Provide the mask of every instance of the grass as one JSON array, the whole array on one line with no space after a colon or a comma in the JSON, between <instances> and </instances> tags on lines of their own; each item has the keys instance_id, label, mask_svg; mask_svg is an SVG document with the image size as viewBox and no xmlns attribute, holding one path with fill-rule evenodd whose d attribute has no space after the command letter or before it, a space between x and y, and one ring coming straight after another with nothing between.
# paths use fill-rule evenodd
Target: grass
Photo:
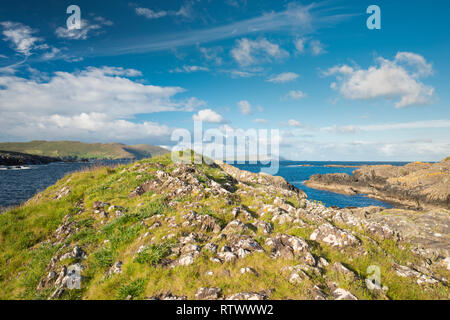
<instances>
[{"instance_id":1,"label":"grass","mask_svg":"<svg viewBox=\"0 0 450 320\"><path fill-rule=\"evenodd\" d=\"M157 156L168 152L167 150L156 146L146 145L127 146L119 143L108 143L110 144L94 143L90 144L74 141L40 141L35 141L20 143L9 142L5 143L0 143L0 150L26 153L44 156L49 156L67 158L90 159L122 159L126 158L131 159Z\"/></svg>"},{"instance_id":2,"label":"grass","mask_svg":"<svg viewBox=\"0 0 450 320\"><path fill-rule=\"evenodd\" d=\"M325 257L331 265L323 270L326 278L311 275L311 279L297 284L288 283L288 275L281 271L284 267L299 264L294 260L273 259L264 253L255 253L233 263L218 264L209 260L211 254L201 254L192 265L169 268L160 264L163 259L175 259L170 250L180 236L185 236L192 232L198 232L198 228L183 225L183 216L188 210L185 204L195 202L198 206L197 213L213 216L222 227L234 220L230 210L236 206L242 206L255 215L260 211L251 207L263 204L271 204L278 194L244 194L234 197L231 206L222 196L199 198L191 194L171 200L164 194L147 193L137 198L128 198L128 194L143 181L154 179L156 170L174 170L170 156L165 155L158 158L146 159L133 164L123 165L113 168L101 168L87 169L67 176L23 205L0 214L0 299L47 299L51 293L50 289L35 291L39 282L47 273L46 269L52 257L70 251L74 245L80 245L89 256L80 262L85 266L82 290L67 291L61 299L125 299L130 296L135 300L169 292L193 299L199 287L220 287L225 297L238 292L273 290L272 299L312 299L310 291L317 283L325 287L328 282L335 281L341 287L349 290L360 299L383 299L384 297L368 290L364 284L368 265L378 265L381 271L382 284L388 286L387 297L394 299L448 299L448 289L442 285L420 287L411 279L399 277L391 268L394 261L404 265L408 262L418 263L417 257L408 248L402 249L395 241L372 239L362 230L355 229L367 255L356 255L350 250L339 250L307 240L316 226L311 221L305 228L294 224L273 225L270 213L261 218L274 226L274 234L279 232L301 237L308 242L314 255ZM200 172L197 177L203 184L210 178L221 184L231 181L219 168L202 164L197 166ZM115 216L115 210L111 210L108 218L101 217L92 210L93 201L103 201L123 207L121 216ZM52 246L47 240L55 242L54 233L64 220L69 222L76 232ZM357 274L356 279L350 279L334 272L331 266L335 262L340 262ZM123 262L123 273L106 276L107 270L118 260ZM248 230L249 234L269 252L264 243L267 236L260 231ZM71 190L69 195L60 200L55 200L55 192L68 185ZM293 197L285 200L297 208L305 206L306 201ZM239 273L242 267L253 267L260 276ZM206 238L197 242L201 247L217 236L209 231ZM173 218L178 226L174 228L168 226L165 218ZM251 185L238 185L238 191L252 191ZM143 225L150 226L160 220L162 227L151 229ZM223 239L215 239L219 247L227 243ZM172 233L177 237L170 240L163 238ZM73 263L69 260L58 262L59 268L64 263ZM84 211L79 208L79 202L84 203ZM147 248L138 254L140 246ZM210 270L214 275L207 275Z\"/></svg>"},{"instance_id":3,"label":"grass","mask_svg":"<svg viewBox=\"0 0 450 320\"><path fill-rule=\"evenodd\" d=\"M122 285L119 289L117 297L122 300L127 299L128 296L132 297L133 299L137 299L141 298L143 293L144 293L144 287L146 282L145 279L137 279L127 284Z\"/></svg>"},{"instance_id":4,"label":"grass","mask_svg":"<svg viewBox=\"0 0 450 320\"><path fill-rule=\"evenodd\" d=\"M167 256L170 252L170 246L169 246L165 244L161 244L157 245L152 245L146 248L142 251L138 253L135 259L136 262L142 264L156 265L161 262L161 260Z\"/></svg>"}]
</instances>

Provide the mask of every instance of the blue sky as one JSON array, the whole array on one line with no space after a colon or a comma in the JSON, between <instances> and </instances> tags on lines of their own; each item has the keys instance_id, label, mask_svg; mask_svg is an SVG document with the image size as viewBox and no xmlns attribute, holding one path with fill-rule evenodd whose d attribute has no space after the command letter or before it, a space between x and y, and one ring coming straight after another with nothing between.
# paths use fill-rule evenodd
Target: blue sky
<instances>
[{"instance_id":1,"label":"blue sky","mask_svg":"<svg viewBox=\"0 0 450 320\"><path fill-rule=\"evenodd\" d=\"M302 1L201 0L185 1L5 1L0 4L0 141L26 141L35 139L143 143L171 146L171 131L177 128L193 129L193 119L203 119L207 128L279 129L282 134L281 155L289 159L304 160L411 160L436 161L450 155L449 60L448 14L450 5L448 1ZM66 25L66 9L71 3L81 7L82 29L68 31ZM366 8L374 3L381 8L381 30L368 30Z\"/></svg>"}]
</instances>

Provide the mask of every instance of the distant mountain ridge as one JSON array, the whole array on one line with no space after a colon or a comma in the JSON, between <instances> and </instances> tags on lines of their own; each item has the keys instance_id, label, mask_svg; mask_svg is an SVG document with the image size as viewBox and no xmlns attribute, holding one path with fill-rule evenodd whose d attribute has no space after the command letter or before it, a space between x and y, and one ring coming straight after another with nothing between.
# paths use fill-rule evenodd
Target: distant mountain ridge
<instances>
[{"instance_id":1,"label":"distant mountain ridge","mask_svg":"<svg viewBox=\"0 0 450 320\"><path fill-rule=\"evenodd\" d=\"M127 145L120 143L86 143L75 141L54 141L36 140L28 142L12 142L0 143L0 150L23 153L42 156L53 157L58 157L64 159L141 159L161 155L169 151L161 147L144 144L134 145Z\"/></svg>"}]
</instances>

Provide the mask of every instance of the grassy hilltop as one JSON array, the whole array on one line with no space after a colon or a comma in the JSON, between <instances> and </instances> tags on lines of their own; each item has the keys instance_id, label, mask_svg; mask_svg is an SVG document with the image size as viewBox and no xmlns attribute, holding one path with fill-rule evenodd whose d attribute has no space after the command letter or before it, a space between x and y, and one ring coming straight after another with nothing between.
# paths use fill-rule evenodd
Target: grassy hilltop
<instances>
[{"instance_id":1,"label":"grassy hilltop","mask_svg":"<svg viewBox=\"0 0 450 320\"><path fill-rule=\"evenodd\" d=\"M74 141L47 141L35 140L37 141L15 143L15 142L0 143L0 150L18 152L35 155L65 158L88 159L141 159L159 155L169 152L165 149L160 147L143 144L130 146L119 143L86 143Z\"/></svg>"},{"instance_id":2,"label":"grassy hilltop","mask_svg":"<svg viewBox=\"0 0 450 320\"><path fill-rule=\"evenodd\" d=\"M450 274L445 266L448 234L441 238L443 248L430 247L417 251L416 234L432 236L442 223L448 223L449 212L444 209L432 213L380 208L332 209L306 199L305 194L279 177L251 173L223 164L175 165L168 154L113 168L96 168L68 175L21 206L0 214L0 299L184 299L214 299L219 298L250 299L449 299L447 279ZM78 268L82 276L80 289L68 290L68 266ZM365 280L369 275L368 266L380 267L381 285L371 289ZM393 222L398 217L406 221L416 220L416 224L403 223L400 231ZM409 226L418 228L416 232L402 232ZM431 220L434 230L427 230ZM421 225L421 216L427 224Z\"/></svg>"}]
</instances>

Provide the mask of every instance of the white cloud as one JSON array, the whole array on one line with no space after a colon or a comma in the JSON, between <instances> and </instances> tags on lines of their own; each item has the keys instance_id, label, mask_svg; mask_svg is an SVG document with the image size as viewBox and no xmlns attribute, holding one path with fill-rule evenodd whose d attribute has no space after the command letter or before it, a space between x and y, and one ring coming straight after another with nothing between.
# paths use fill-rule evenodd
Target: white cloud
<instances>
[{"instance_id":1,"label":"white cloud","mask_svg":"<svg viewBox=\"0 0 450 320\"><path fill-rule=\"evenodd\" d=\"M242 66L246 66L254 64L261 62L270 61L273 59L280 59L289 56L289 53L283 49L279 47L279 45L271 42L264 38L259 40L250 40L246 38L243 38L236 41L236 46L231 50L231 54L234 59Z\"/></svg>"},{"instance_id":2,"label":"white cloud","mask_svg":"<svg viewBox=\"0 0 450 320\"><path fill-rule=\"evenodd\" d=\"M137 15L143 16L148 19L157 19L168 16L182 17L190 19L194 17L194 12L192 8L193 4L193 2L187 1L176 11L169 10L169 11L162 10L158 11L143 7L137 7L136 6L135 11Z\"/></svg>"},{"instance_id":3,"label":"white cloud","mask_svg":"<svg viewBox=\"0 0 450 320\"><path fill-rule=\"evenodd\" d=\"M255 73L244 71L237 70L233 70L231 71L230 72L231 76L234 77L246 78L255 76Z\"/></svg>"},{"instance_id":4,"label":"white cloud","mask_svg":"<svg viewBox=\"0 0 450 320\"><path fill-rule=\"evenodd\" d=\"M306 97L306 95L303 91L299 90L291 90L291 91L282 98L285 99L289 99L298 100Z\"/></svg>"},{"instance_id":5,"label":"white cloud","mask_svg":"<svg viewBox=\"0 0 450 320\"><path fill-rule=\"evenodd\" d=\"M251 105L248 100L242 100L238 102L238 106L242 114L247 115L251 114L252 110Z\"/></svg>"},{"instance_id":6,"label":"white cloud","mask_svg":"<svg viewBox=\"0 0 450 320\"><path fill-rule=\"evenodd\" d=\"M149 19L157 19L163 17L167 16L167 12L162 10L163 11L160 11L156 12L152 10L147 8L137 7L135 10L136 14L143 16Z\"/></svg>"},{"instance_id":7,"label":"white cloud","mask_svg":"<svg viewBox=\"0 0 450 320\"><path fill-rule=\"evenodd\" d=\"M23 24L9 21L5 21L0 23L3 28L3 32L2 32L5 41L9 41L11 43L14 50L26 56L30 56L33 49L44 49L48 47L44 44L38 45L38 43L43 41L43 38L33 36L37 31Z\"/></svg>"},{"instance_id":8,"label":"white cloud","mask_svg":"<svg viewBox=\"0 0 450 320\"><path fill-rule=\"evenodd\" d=\"M209 68L195 65L185 65L180 68L178 68L178 67L173 70L169 71L172 73L189 73L201 71L209 71Z\"/></svg>"},{"instance_id":9,"label":"white cloud","mask_svg":"<svg viewBox=\"0 0 450 320\"><path fill-rule=\"evenodd\" d=\"M283 136L283 146L281 147L280 154L287 158L300 160L347 161L439 161L450 155L450 143L441 141L406 141L402 140L396 141L371 141L357 140L348 142L336 141L321 141L314 139L306 139L293 134L292 136Z\"/></svg>"},{"instance_id":10,"label":"white cloud","mask_svg":"<svg viewBox=\"0 0 450 320\"><path fill-rule=\"evenodd\" d=\"M206 60L215 62L215 64L220 65L221 65L223 61L219 54L221 54L223 50L222 47L209 48L203 47L199 47L199 50L203 55Z\"/></svg>"},{"instance_id":11,"label":"white cloud","mask_svg":"<svg viewBox=\"0 0 450 320\"><path fill-rule=\"evenodd\" d=\"M114 24L112 22L101 17L93 17L98 22L91 24L87 19L82 19L81 24L81 29L69 29L65 26L56 27L55 32L56 36L60 38L75 40L86 40L90 35L96 31L96 35L101 34L103 26L110 26Z\"/></svg>"},{"instance_id":12,"label":"white cloud","mask_svg":"<svg viewBox=\"0 0 450 320\"><path fill-rule=\"evenodd\" d=\"M398 63L402 63L403 62L410 66L411 66L417 69L415 74L422 76L428 76L432 74L433 74L433 69L431 64L426 62L425 58L422 56L414 53L408 52L398 52L395 57L395 61Z\"/></svg>"},{"instance_id":13,"label":"white cloud","mask_svg":"<svg viewBox=\"0 0 450 320\"><path fill-rule=\"evenodd\" d=\"M175 12L175 16L180 16L185 18L192 19L194 15L193 6L193 2L191 1L186 1L180 8L179 10Z\"/></svg>"},{"instance_id":14,"label":"white cloud","mask_svg":"<svg viewBox=\"0 0 450 320\"><path fill-rule=\"evenodd\" d=\"M296 39L294 42L295 47L298 52L300 53L304 53L305 49L305 44L306 40L303 38L299 38L301 39Z\"/></svg>"},{"instance_id":15,"label":"white cloud","mask_svg":"<svg viewBox=\"0 0 450 320\"><path fill-rule=\"evenodd\" d=\"M9 138L14 139L33 139L37 137L44 139L80 139L84 138L94 140L106 139L113 141L115 137L122 139L142 139L166 135L169 129L156 123L148 121L139 122L133 120L137 114L146 114L164 111L178 111L183 110L190 111L199 106L204 105L203 101L193 98L179 100L173 97L179 93L184 92L184 88L176 87L165 87L143 84L140 79L133 80L129 78L141 75L139 70L110 67L96 68L90 67L84 70L72 73L64 72L56 72L48 77L39 77L28 79L10 75L0 76L0 111L2 115L0 123L0 135L1 139Z\"/></svg>"},{"instance_id":16,"label":"white cloud","mask_svg":"<svg viewBox=\"0 0 450 320\"><path fill-rule=\"evenodd\" d=\"M210 123L224 123L225 121L223 117L221 115L214 111L210 109L203 109L198 111L198 114L194 114L192 118L193 118L194 121L200 121Z\"/></svg>"},{"instance_id":17,"label":"white cloud","mask_svg":"<svg viewBox=\"0 0 450 320\"><path fill-rule=\"evenodd\" d=\"M58 55L61 51L60 49L53 47L52 46L51 51L44 53L42 57L46 60L52 59Z\"/></svg>"},{"instance_id":18,"label":"white cloud","mask_svg":"<svg viewBox=\"0 0 450 320\"><path fill-rule=\"evenodd\" d=\"M253 122L263 124L267 124L268 122L268 120L266 119L256 118L258 119L254 119Z\"/></svg>"},{"instance_id":19,"label":"white cloud","mask_svg":"<svg viewBox=\"0 0 450 320\"><path fill-rule=\"evenodd\" d=\"M172 99L175 94L185 91L179 87L163 87L143 84L138 81L133 81L127 78L140 75L139 71L132 69L105 67L99 68L89 67L84 70L72 73L64 72L55 72L48 82L31 81L20 77L4 76L0 77L0 86L5 87L0 92L0 104L4 111L26 110L41 114L57 113L64 114L100 112L122 116L129 116L139 113L148 113L166 111L183 110L185 106L184 101L176 101Z\"/></svg>"},{"instance_id":20,"label":"white cloud","mask_svg":"<svg viewBox=\"0 0 450 320\"><path fill-rule=\"evenodd\" d=\"M318 40L312 40L310 43L310 45L311 51L313 55L318 55L326 53L325 48L324 50L324 45Z\"/></svg>"},{"instance_id":21,"label":"white cloud","mask_svg":"<svg viewBox=\"0 0 450 320\"><path fill-rule=\"evenodd\" d=\"M294 127L302 127L303 125L298 121L294 119L290 119L288 122L289 126Z\"/></svg>"},{"instance_id":22,"label":"white cloud","mask_svg":"<svg viewBox=\"0 0 450 320\"><path fill-rule=\"evenodd\" d=\"M381 98L390 99L401 98L395 105L398 108L414 105L422 105L431 103L434 92L434 87L427 86L418 80L420 76L432 74L431 65L427 63L423 57L412 53L397 53L397 54L395 59L391 61L383 58L378 58L379 66L370 66L367 70L345 65L333 67L323 74L328 75L337 75L337 82L332 83L331 87L339 91L341 95L348 99L372 99Z\"/></svg>"},{"instance_id":23,"label":"white cloud","mask_svg":"<svg viewBox=\"0 0 450 320\"><path fill-rule=\"evenodd\" d=\"M299 77L299 75L295 73L291 72L284 72L286 73L281 73L277 75L274 75L267 80L268 82L277 83L284 83L288 82L293 81Z\"/></svg>"},{"instance_id":24,"label":"white cloud","mask_svg":"<svg viewBox=\"0 0 450 320\"><path fill-rule=\"evenodd\" d=\"M389 130L412 129L435 128L450 128L450 120L441 119L439 120L431 120L410 122L392 123L388 123L369 125L351 125L339 126L335 125L331 127L324 127L320 129L323 131L331 131L339 133L354 133L362 131L385 131Z\"/></svg>"},{"instance_id":25,"label":"white cloud","mask_svg":"<svg viewBox=\"0 0 450 320\"><path fill-rule=\"evenodd\" d=\"M312 55L315 56L320 55L326 53L325 47L323 43L320 40L308 38L299 38L295 40L294 41L294 45L296 49L296 52L303 54L307 52Z\"/></svg>"}]
</instances>

